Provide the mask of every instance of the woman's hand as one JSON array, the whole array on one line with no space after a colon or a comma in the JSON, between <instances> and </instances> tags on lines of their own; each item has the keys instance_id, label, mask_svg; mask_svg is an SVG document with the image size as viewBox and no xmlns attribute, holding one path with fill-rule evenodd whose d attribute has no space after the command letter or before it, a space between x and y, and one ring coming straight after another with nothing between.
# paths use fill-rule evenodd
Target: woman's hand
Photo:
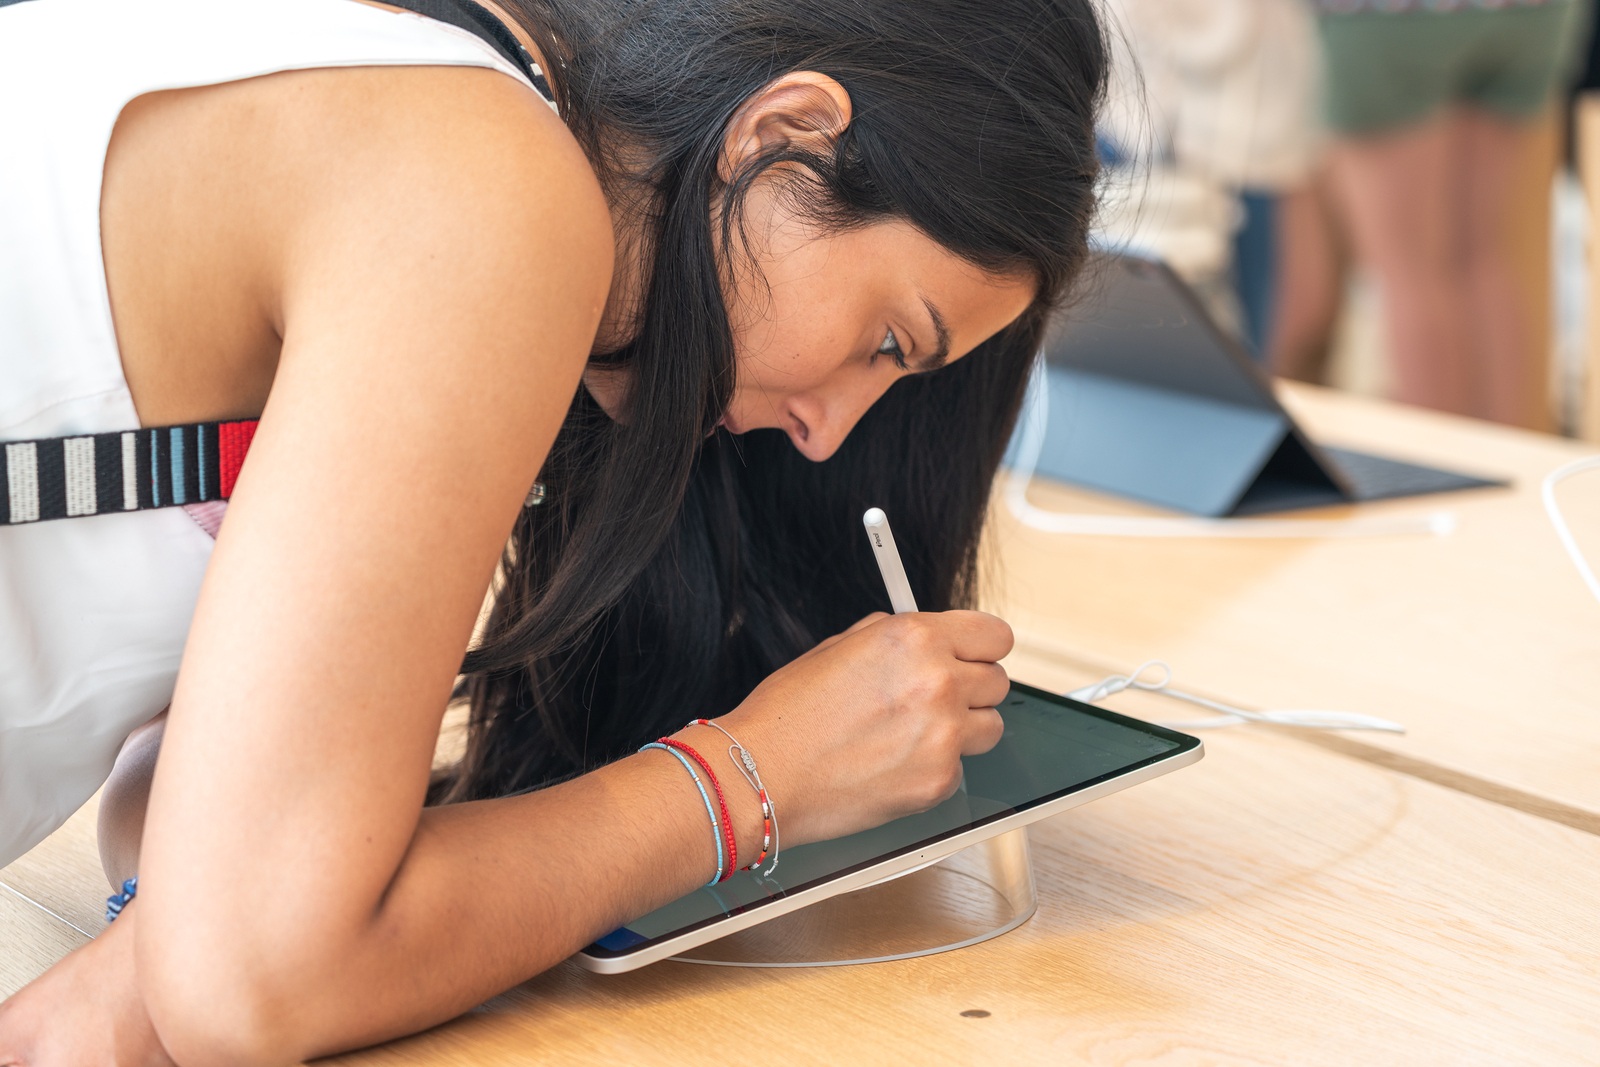
<instances>
[{"instance_id":1,"label":"woman's hand","mask_svg":"<svg viewBox=\"0 0 1600 1067\"><path fill-rule=\"evenodd\" d=\"M960 757L989 751L1002 737L1003 723L996 707L1009 693L1009 679L998 663L1013 647L1012 629L1001 619L975 611L870 616L773 674L721 722L755 754L780 816L785 845L838 837L932 807L953 794L961 781Z\"/></svg>"},{"instance_id":2,"label":"woman's hand","mask_svg":"<svg viewBox=\"0 0 1600 1067\"><path fill-rule=\"evenodd\" d=\"M95 940L73 952L28 986L0 1006L0 1067L173 1067L151 1023L139 992L133 954L133 904Z\"/></svg>"}]
</instances>

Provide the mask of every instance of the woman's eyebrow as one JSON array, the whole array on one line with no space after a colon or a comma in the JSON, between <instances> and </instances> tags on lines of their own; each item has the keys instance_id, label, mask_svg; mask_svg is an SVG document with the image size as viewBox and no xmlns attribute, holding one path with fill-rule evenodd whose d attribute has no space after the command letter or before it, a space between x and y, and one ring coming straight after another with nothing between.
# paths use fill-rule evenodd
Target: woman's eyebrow
<instances>
[{"instance_id":1,"label":"woman's eyebrow","mask_svg":"<svg viewBox=\"0 0 1600 1067\"><path fill-rule=\"evenodd\" d=\"M935 371L944 366L949 360L951 347L951 335L945 320L940 311L925 295L922 299L930 318L937 343L935 350L920 362L920 371L927 372Z\"/></svg>"}]
</instances>

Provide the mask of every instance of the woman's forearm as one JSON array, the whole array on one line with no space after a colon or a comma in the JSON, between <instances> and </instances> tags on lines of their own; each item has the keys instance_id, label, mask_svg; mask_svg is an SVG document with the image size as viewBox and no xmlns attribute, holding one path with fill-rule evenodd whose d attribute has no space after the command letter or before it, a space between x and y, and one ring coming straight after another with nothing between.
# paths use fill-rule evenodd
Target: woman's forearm
<instances>
[{"instance_id":1,"label":"woman's forearm","mask_svg":"<svg viewBox=\"0 0 1600 1067\"><path fill-rule=\"evenodd\" d=\"M361 787L329 789L329 772L268 780L277 804L240 806L241 786L199 747L185 755L195 779L188 796L212 796L212 806L159 804L165 763L158 773L144 864L150 876L137 929L137 977L156 1031L179 1065L281 1063L382 1040L441 1022L555 963L615 927L693 890L712 874L716 849L704 802L680 763L665 752L646 752L536 794L394 816L406 783L342 767ZM782 809L784 842L791 845L849 834L937 804L959 787L962 754L988 751L1005 727L995 708L1011 687L998 660L1011 650L1011 630L998 620L968 611L869 618L768 677L724 722L760 756L762 777ZM748 849L762 837L760 804L731 759L725 736L696 725L681 733L719 770L738 841ZM284 734L277 761L293 770L296 739ZM371 754L371 744L338 750L347 763ZM249 839L221 831L248 825Z\"/></svg>"},{"instance_id":2,"label":"woman's forearm","mask_svg":"<svg viewBox=\"0 0 1600 1067\"><path fill-rule=\"evenodd\" d=\"M428 809L386 894L365 922L309 943L283 931L242 928L235 943L215 946L213 967L166 967L160 940L140 940L141 985L150 990L151 1012L163 1040L181 1065L211 1061L276 1063L339 1051L406 1034L446 1020L564 959L594 938L705 883L715 865L711 831L703 803L680 765L665 753L648 752L532 795ZM754 802L728 791L741 841L758 838L760 825ZM327 930L327 924L308 914L299 928ZM143 982L148 963L161 973L157 982Z\"/></svg>"}]
</instances>

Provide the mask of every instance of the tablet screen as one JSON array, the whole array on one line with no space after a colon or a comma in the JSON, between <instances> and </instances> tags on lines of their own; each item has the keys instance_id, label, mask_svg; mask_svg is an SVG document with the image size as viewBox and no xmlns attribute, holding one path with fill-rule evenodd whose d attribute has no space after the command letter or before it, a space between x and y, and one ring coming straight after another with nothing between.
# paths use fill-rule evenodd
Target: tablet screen
<instances>
[{"instance_id":1,"label":"tablet screen","mask_svg":"<svg viewBox=\"0 0 1600 1067\"><path fill-rule=\"evenodd\" d=\"M679 935L731 915L743 913L825 881L1079 791L1195 746L1198 740L1015 682L1001 711L1006 723L1003 738L990 753L964 759L965 789L937 807L851 836L782 850L779 864L771 877L743 870L715 887L704 887L618 929L584 951L601 959L631 952L662 938Z\"/></svg>"}]
</instances>

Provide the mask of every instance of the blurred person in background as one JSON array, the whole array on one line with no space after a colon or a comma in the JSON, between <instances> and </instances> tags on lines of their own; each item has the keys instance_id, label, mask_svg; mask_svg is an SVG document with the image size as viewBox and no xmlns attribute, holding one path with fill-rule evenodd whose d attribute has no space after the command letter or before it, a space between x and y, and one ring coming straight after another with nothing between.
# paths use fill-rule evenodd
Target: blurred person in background
<instances>
[{"instance_id":1,"label":"blurred person in background","mask_svg":"<svg viewBox=\"0 0 1600 1067\"><path fill-rule=\"evenodd\" d=\"M1374 274L1382 295L1396 400L1521 425L1544 422L1545 388L1526 363L1540 358L1538 309L1513 274L1513 183L1527 154L1538 150L1537 122L1565 80L1587 10L1578 0L1316 0L1323 53L1325 118L1330 132L1329 182L1352 254ZM1321 258L1289 256L1290 269L1311 270L1311 284L1323 284L1338 265L1330 243ZM1300 377L1315 371L1314 354L1292 344L1275 360L1280 370ZM1306 216L1309 227L1331 233L1326 219ZM1302 210L1320 210L1309 193Z\"/></svg>"},{"instance_id":2,"label":"blurred person in background","mask_svg":"<svg viewBox=\"0 0 1600 1067\"><path fill-rule=\"evenodd\" d=\"M1344 306L1351 254L1338 213L1327 163L1323 159L1301 185L1282 194L1277 201L1273 239L1274 301L1265 351L1273 375L1324 385L1329 381L1336 331Z\"/></svg>"},{"instance_id":3,"label":"blurred person in background","mask_svg":"<svg viewBox=\"0 0 1600 1067\"><path fill-rule=\"evenodd\" d=\"M1098 240L1107 246L1160 256L1195 289L1216 321L1258 350L1268 329L1277 275L1262 247L1271 248L1278 193L1305 184L1319 151L1316 99L1319 55L1313 13L1304 0L1103 0L1115 47L1111 94L1100 127L1101 151L1111 171L1098 220Z\"/></svg>"}]
</instances>

